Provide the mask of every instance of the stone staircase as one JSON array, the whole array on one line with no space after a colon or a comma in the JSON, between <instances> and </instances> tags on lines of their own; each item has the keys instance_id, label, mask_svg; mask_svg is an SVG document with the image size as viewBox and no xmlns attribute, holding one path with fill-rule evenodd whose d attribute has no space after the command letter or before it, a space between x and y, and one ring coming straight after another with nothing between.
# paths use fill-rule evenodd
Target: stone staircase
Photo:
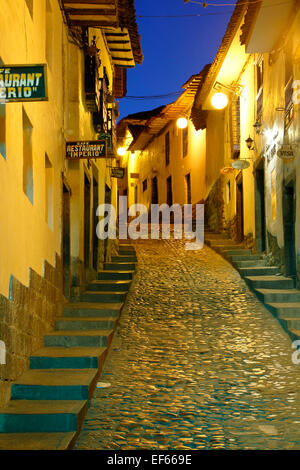
<instances>
[{"instance_id":1,"label":"stone staircase","mask_svg":"<svg viewBox=\"0 0 300 470\"><path fill-rule=\"evenodd\" d=\"M223 234L205 233L205 243L229 261L236 268L247 284L254 292L258 298L266 307L279 321L292 340L296 339L300 339L300 290L294 288L294 279L282 275L278 266L268 266L265 259L258 255L252 253L252 250L245 249L243 245L226 238Z\"/></svg>"},{"instance_id":2,"label":"stone staircase","mask_svg":"<svg viewBox=\"0 0 300 470\"><path fill-rule=\"evenodd\" d=\"M29 369L12 384L11 399L6 406L0 409L0 450L65 450L73 447L79 434L106 357L116 328L123 304L133 276L137 260L134 249L131 245L120 244L118 256L112 258L111 263L105 263L103 271L98 272L98 279L90 283L86 292L81 295L80 302L67 304L64 309L63 316L56 320L54 331L44 336L44 347L30 356Z\"/></svg>"}]
</instances>

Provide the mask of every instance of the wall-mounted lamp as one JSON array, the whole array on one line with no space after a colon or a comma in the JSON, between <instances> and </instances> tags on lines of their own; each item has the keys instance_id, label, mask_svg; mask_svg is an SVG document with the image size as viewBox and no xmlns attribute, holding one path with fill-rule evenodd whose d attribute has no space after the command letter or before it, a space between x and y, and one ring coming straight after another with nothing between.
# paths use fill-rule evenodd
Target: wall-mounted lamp
<instances>
[{"instance_id":1,"label":"wall-mounted lamp","mask_svg":"<svg viewBox=\"0 0 300 470\"><path fill-rule=\"evenodd\" d=\"M262 134L262 124L261 122L257 120L253 126L257 135Z\"/></svg>"},{"instance_id":2,"label":"wall-mounted lamp","mask_svg":"<svg viewBox=\"0 0 300 470\"><path fill-rule=\"evenodd\" d=\"M126 153L126 149L123 147L119 147L117 150L117 154L120 156L124 156Z\"/></svg>"},{"instance_id":3,"label":"wall-mounted lamp","mask_svg":"<svg viewBox=\"0 0 300 470\"><path fill-rule=\"evenodd\" d=\"M211 102L212 106L217 109L224 109L228 104L228 95L227 97L228 92L231 93L238 95L236 96L241 96L241 94L244 88L243 86L239 84L234 82L230 85L225 85L219 82L216 82L213 88L217 91L212 97ZM226 90L227 94L224 92Z\"/></svg>"},{"instance_id":4,"label":"wall-mounted lamp","mask_svg":"<svg viewBox=\"0 0 300 470\"><path fill-rule=\"evenodd\" d=\"M216 93L212 96L211 103L214 108L219 110L224 109L228 104L228 100L229 102L227 95L221 92L217 92L219 93Z\"/></svg>"},{"instance_id":5,"label":"wall-mounted lamp","mask_svg":"<svg viewBox=\"0 0 300 470\"><path fill-rule=\"evenodd\" d=\"M186 117L181 117L177 119L176 124L179 129L183 129L187 128L188 124L188 118Z\"/></svg>"},{"instance_id":6,"label":"wall-mounted lamp","mask_svg":"<svg viewBox=\"0 0 300 470\"><path fill-rule=\"evenodd\" d=\"M249 135L248 139L245 140L247 146L249 150L255 150L255 146L254 141Z\"/></svg>"}]
</instances>

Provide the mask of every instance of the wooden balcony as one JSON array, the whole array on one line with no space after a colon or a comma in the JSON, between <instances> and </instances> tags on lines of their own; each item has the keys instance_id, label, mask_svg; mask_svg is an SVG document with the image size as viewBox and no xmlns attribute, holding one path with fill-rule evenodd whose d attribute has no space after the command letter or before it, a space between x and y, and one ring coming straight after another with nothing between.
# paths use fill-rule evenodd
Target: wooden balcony
<instances>
[{"instance_id":1,"label":"wooden balcony","mask_svg":"<svg viewBox=\"0 0 300 470\"><path fill-rule=\"evenodd\" d=\"M61 0L66 14L67 20L70 26L94 27L117 27L119 22L118 17L118 0Z\"/></svg>"}]
</instances>

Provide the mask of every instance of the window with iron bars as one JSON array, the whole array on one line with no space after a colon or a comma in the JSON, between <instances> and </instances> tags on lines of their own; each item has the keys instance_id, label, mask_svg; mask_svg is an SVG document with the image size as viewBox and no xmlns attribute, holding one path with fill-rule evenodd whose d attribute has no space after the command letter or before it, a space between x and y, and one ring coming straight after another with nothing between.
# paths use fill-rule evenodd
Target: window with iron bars
<instances>
[{"instance_id":1,"label":"window with iron bars","mask_svg":"<svg viewBox=\"0 0 300 470\"><path fill-rule=\"evenodd\" d=\"M257 93L256 98L256 120L259 121L262 119L263 107L263 92L264 70L264 63L262 58L259 58L256 64L256 89Z\"/></svg>"},{"instance_id":2,"label":"window with iron bars","mask_svg":"<svg viewBox=\"0 0 300 470\"><path fill-rule=\"evenodd\" d=\"M231 105L231 132L232 152L232 159L238 159L240 155L240 97L235 95L232 100Z\"/></svg>"},{"instance_id":3,"label":"window with iron bars","mask_svg":"<svg viewBox=\"0 0 300 470\"><path fill-rule=\"evenodd\" d=\"M294 82L293 73L293 65L291 57L291 54L287 52L285 59L285 108L284 127L286 132L290 125L293 119L294 115L293 92L293 80Z\"/></svg>"}]
</instances>

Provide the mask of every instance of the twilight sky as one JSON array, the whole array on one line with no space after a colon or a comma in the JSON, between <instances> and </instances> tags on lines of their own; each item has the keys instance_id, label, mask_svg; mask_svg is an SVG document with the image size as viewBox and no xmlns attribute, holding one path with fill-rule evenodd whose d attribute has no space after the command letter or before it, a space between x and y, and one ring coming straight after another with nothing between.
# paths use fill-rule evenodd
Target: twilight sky
<instances>
[{"instance_id":1,"label":"twilight sky","mask_svg":"<svg viewBox=\"0 0 300 470\"><path fill-rule=\"evenodd\" d=\"M202 8L202 2L197 3L190 0L188 4L181 0L135 0L137 19L144 57L143 65L138 65L133 69L128 69L127 82L127 96L149 96L165 94L180 91L181 87L190 76L201 71L204 65L211 62L214 58L226 29L227 24L234 9L235 0L213 0L209 2L207 8ZM120 119L132 113L152 109L161 105L169 103L175 100L176 96L166 98L141 100L125 98L120 100ZM169 16L179 15L175 18L169 17L157 18L139 17L154 15ZM200 16L183 16L185 15L202 15ZM216 6L210 5L211 3L220 5ZM220 6L226 4L231 6Z\"/></svg>"}]
</instances>

